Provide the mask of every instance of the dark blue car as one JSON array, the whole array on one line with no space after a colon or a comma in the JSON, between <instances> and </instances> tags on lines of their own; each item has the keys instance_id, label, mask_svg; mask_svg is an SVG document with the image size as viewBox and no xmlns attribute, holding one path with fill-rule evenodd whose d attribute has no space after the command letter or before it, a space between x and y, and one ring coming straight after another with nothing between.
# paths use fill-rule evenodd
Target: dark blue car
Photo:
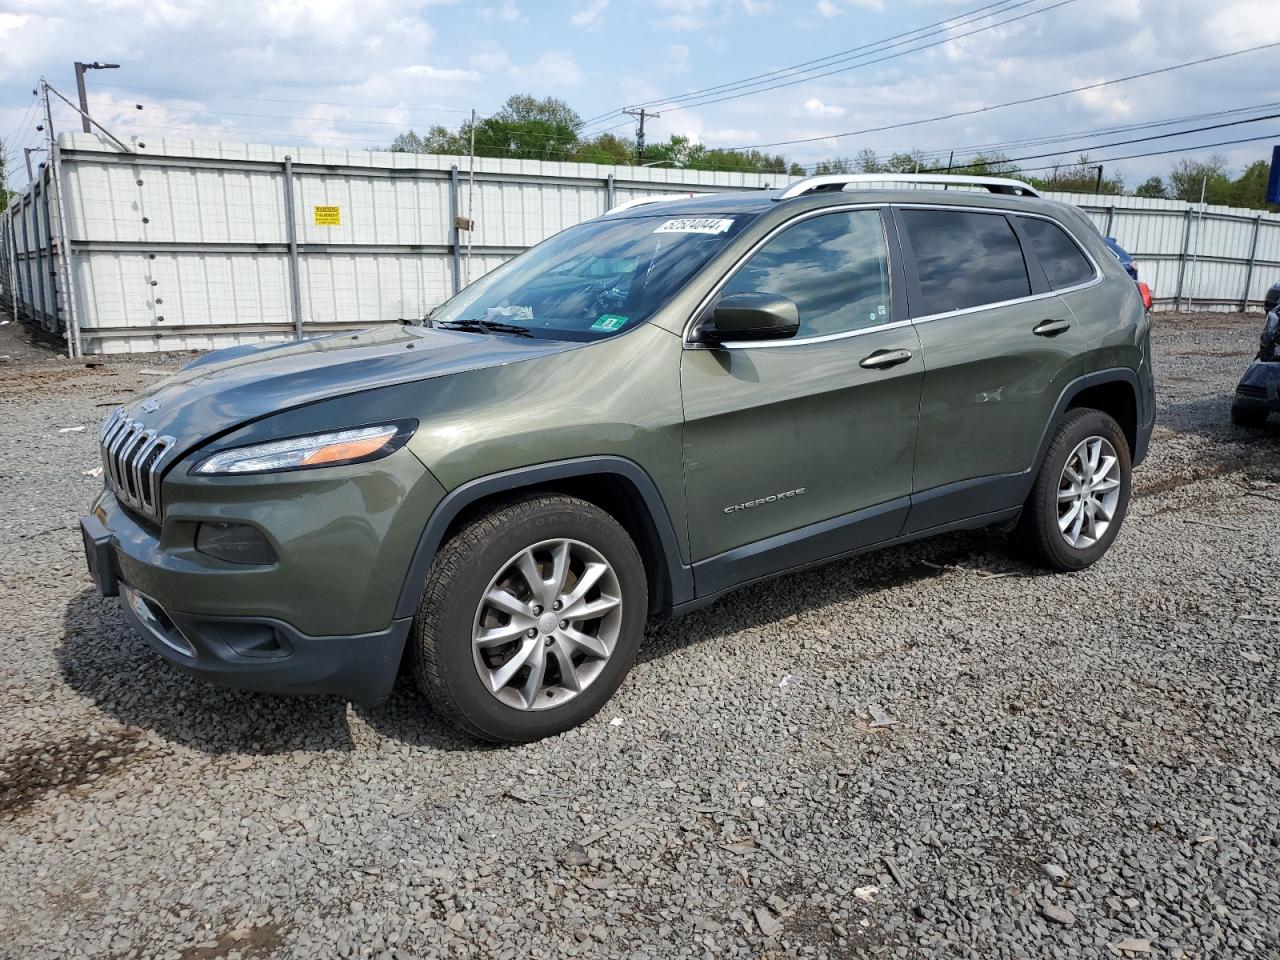
<instances>
[{"instance_id":1,"label":"dark blue car","mask_svg":"<svg viewBox=\"0 0 1280 960\"><path fill-rule=\"evenodd\" d=\"M1276 283L1268 290L1264 300L1264 308L1267 314L1256 359L1247 370L1237 386L1231 410L1231 419L1237 426L1260 427L1265 423L1270 413L1280 411L1280 354L1277 349L1280 338L1280 283Z\"/></svg>"},{"instance_id":2,"label":"dark blue car","mask_svg":"<svg viewBox=\"0 0 1280 960\"><path fill-rule=\"evenodd\" d=\"M1106 237L1105 242L1120 262L1126 271L1135 282L1138 282L1138 270L1134 261L1130 254L1122 247L1118 243L1114 238Z\"/></svg>"}]
</instances>

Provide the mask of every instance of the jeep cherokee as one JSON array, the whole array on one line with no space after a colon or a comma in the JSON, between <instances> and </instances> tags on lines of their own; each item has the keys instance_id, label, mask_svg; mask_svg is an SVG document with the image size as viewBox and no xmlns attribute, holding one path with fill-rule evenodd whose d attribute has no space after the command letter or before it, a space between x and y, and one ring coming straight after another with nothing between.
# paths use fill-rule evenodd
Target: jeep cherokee
<instances>
[{"instance_id":1,"label":"jeep cherokee","mask_svg":"<svg viewBox=\"0 0 1280 960\"><path fill-rule=\"evenodd\" d=\"M561 232L469 285L422 322L287 344L230 348L205 355L111 414L100 432L106 486L81 524L91 572L102 594L121 596L124 615L161 656L193 675L258 691L338 694L363 703L387 697L404 659L433 708L479 738L531 741L583 723L610 698L632 665L649 614L687 612L741 586L817 563L954 529L1004 525L1037 562L1060 572L1088 567L1112 545L1126 513L1131 469L1146 453L1155 409L1146 311L1135 286L1089 220L1073 207L1040 199L1027 184L995 178L925 177L886 191L854 176L805 179L782 190L633 203Z\"/></svg>"}]
</instances>

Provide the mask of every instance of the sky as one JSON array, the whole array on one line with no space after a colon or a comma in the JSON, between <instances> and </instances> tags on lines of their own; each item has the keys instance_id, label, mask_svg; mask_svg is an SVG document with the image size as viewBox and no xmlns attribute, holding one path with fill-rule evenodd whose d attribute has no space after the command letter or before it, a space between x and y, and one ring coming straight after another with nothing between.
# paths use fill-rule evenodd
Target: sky
<instances>
[{"instance_id":1,"label":"sky","mask_svg":"<svg viewBox=\"0 0 1280 960\"><path fill-rule=\"evenodd\" d=\"M403 129L458 125L470 112L493 113L512 92L562 98L589 121L584 130L634 134L634 120L617 111L648 101L661 116L646 123L650 141L678 133L710 146L739 147L795 140L808 141L765 149L804 164L869 148L881 155L913 149L941 152L1209 114L1192 123L1005 149L1014 158L1061 149L1068 159L1084 147L1280 111L1280 47L1025 105L877 132L836 136L1055 92L1267 43L1280 43L1276 0L1006 0L978 19L979 0L542 0L264 0L0 0L0 128L11 182L25 183L20 147L42 143L32 89L41 77L74 100L73 60L115 62L120 69L88 73L91 113L118 136L282 143L367 149L385 146ZM1142 144L1092 150L1095 159L1246 137L1271 137L1254 143L1185 153L1195 159L1219 152L1237 170L1280 145L1279 118ZM818 64L825 76L778 72L770 79L787 84L715 103L724 93L688 98L689 92L731 83L884 40L894 44L869 57ZM1177 154L1109 163L1131 188L1180 159ZM60 104L53 119L56 131L76 126L76 115ZM889 39L950 18L950 25L904 39ZM1222 111L1259 108L1222 118Z\"/></svg>"}]
</instances>

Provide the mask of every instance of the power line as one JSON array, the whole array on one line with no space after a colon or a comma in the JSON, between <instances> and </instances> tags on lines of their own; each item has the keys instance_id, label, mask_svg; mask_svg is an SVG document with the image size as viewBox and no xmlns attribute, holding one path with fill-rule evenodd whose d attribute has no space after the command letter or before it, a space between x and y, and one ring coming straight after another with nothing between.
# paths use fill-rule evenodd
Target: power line
<instances>
[{"instance_id":1,"label":"power line","mask_svg":"<svg viewBox=\"0 0 1280 960\"><path fill-rule=\"evenodd\" d=\"M1254 137L1229 140L1206 144L1137 153L1113 157L1090 159L1090 164L1103 163L1110 163L1123 160L1182 153L1191 153L1222 146L1229 146L1275 139L1280 139L1280 129L1273 134ZM1030 168L1023 168L1022 173L1057 169L1060 165L1053 164Z\"/></svg>"},{"instance_id":2,"label":"power line","mask_svg":"<svg viewBox=\"0 0 1280 960\"><path fill-rule=\"evenodd\" d=\"M299 116L293 115L275 115L198 109L160 103L154 105L165 110L177 113L250 118L298 120L355 124L383 125L404 128L405 123L400 121L368 120L355 118ZM91 103L101 106L119 107L121 105L115 101L91 100Z\"/></svg>"},{"instance_id":3,"label":"power line","mask_svg":"<svg viewBox=\"0 0 1280 960\"><path fill-rule=\"evenodd\" d=\"M917 154L922 158L936 158L950 155L961 156L969 154L983 155L1007 149L1036 146L1076 139L1130 132L1137 130L1154 128L1174 124L1235 115L1252 111L1280 107L1280 100L1266 103L1145 122L1051 135L1047 135L1026 139L921 151Z\"/></svg>"},{"instance_id":4,"label":"power line","mask_svg":"<svg viewBox=\"0 0 1280 960\"><path fill-rule=\"evenodd\" d=\"M1012 23L1042 14L1077 1L1073 0L1059 0L1047 6L956 35L950 36L906 50L832 70L762 87L758 89L732 93L726 96L710 98L679 104L664 109L679 110L719 103L780 89L896 59L982 33Z\"/></svg>"},{"instance_id":5,"label":"power line","mask_svg":"<svg viewBox=\"0 0 1280 960\"><path fill-rule=\"evenodd\" d=\"M1090 149L1105 149L1113 147L1153 141L1242 125L1280 118L1280 113L1273 113L1259 117L1237 120L1144 137L1093 145ZM999 163L1016 164L1026 160L1042 159L1047 157L1058 156L1071 151L1071 147L1047 153L1008 158L1000 158ZM920 172L942 172L945 167L928 168Z\"/></svg>"},{"instance_id":6,"label":"power line","mask_svg":"<svg viewBox=\"0 0 1280 960\"><path fill-rule=\"evenodd\" d=\"M867 51L883 44L942 26L963 18L1007 4L1011 0L1000 0L966 12L889 37L863 44L822 57L733 81L699 89L668 98L657 98L632 105L636 107L647 107L673 103L712 93L719 92L758 80L796 72L803 68L851 57L861 51ZM613 116L611 114L602 114L584 121L589 124L603 117Z\"/></svg>"},{"instance_id":7,"label":"power line","mask_svg":"<svg viewBox=\"0 0 1280 960\"><path fill-rule=\"evenodd\" d=\"M463 114L470 114L470 109L451 108L435 104L424 105L419 107L362 103L324 101L303 99L239 96L219 93L214 95L214 99L224 99L244 101L283 103L293 103L366 109L404 110L411 112L423 112L427 111ZM202 92L161 87L111 83L102 83L99 87L127 90L141 90L162 93L175 96L189 96L203 100L209 96L208 91Z\"/></svg>"},{"instance_id":8,"label":"power line","mask_svg":"<svg viewBox=\"0 0 1280 960\"><path fill-rule=\"evenodd\" d=\"M1064 90L936 116L840 133L736 147L724 148L736 151L808 143L899 129L984 113L1011 106L1034 103L1072 94L1157 75L1264 50L1280 47L1280 40L1256 46L1180 63L1109 80L1078 86Z\"/></svg>"}]
</instances>

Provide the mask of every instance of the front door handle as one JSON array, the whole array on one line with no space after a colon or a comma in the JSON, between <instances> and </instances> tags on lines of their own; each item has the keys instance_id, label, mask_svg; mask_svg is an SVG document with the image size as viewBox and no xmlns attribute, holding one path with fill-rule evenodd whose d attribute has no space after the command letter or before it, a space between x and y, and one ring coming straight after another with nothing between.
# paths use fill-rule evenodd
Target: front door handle
<instances>
[{"instance_id":1,"label":"front door handle","mask_svg":"<svg viewBox=\"0 0 1280 960\"><path fill-rule=\"evenodd\" d=\"M1071 325L1069 321L1058 319L1046 319L1034 327L1032 332L1038 336L1053 337L1065 332L1069 329Z\"/></svg>"},{"instance_id":2,"label":"front door handle","mask_svg":"<svg viewBox=\"0 0 1280 960\"><path fill-rule=\"evenodd\" d=\"M886 369L908 361L912 358L912 351L905 349L898 349L894 350L877 350L860 361L860 366L869 369Z\"/></svg>"}]
</instances>

